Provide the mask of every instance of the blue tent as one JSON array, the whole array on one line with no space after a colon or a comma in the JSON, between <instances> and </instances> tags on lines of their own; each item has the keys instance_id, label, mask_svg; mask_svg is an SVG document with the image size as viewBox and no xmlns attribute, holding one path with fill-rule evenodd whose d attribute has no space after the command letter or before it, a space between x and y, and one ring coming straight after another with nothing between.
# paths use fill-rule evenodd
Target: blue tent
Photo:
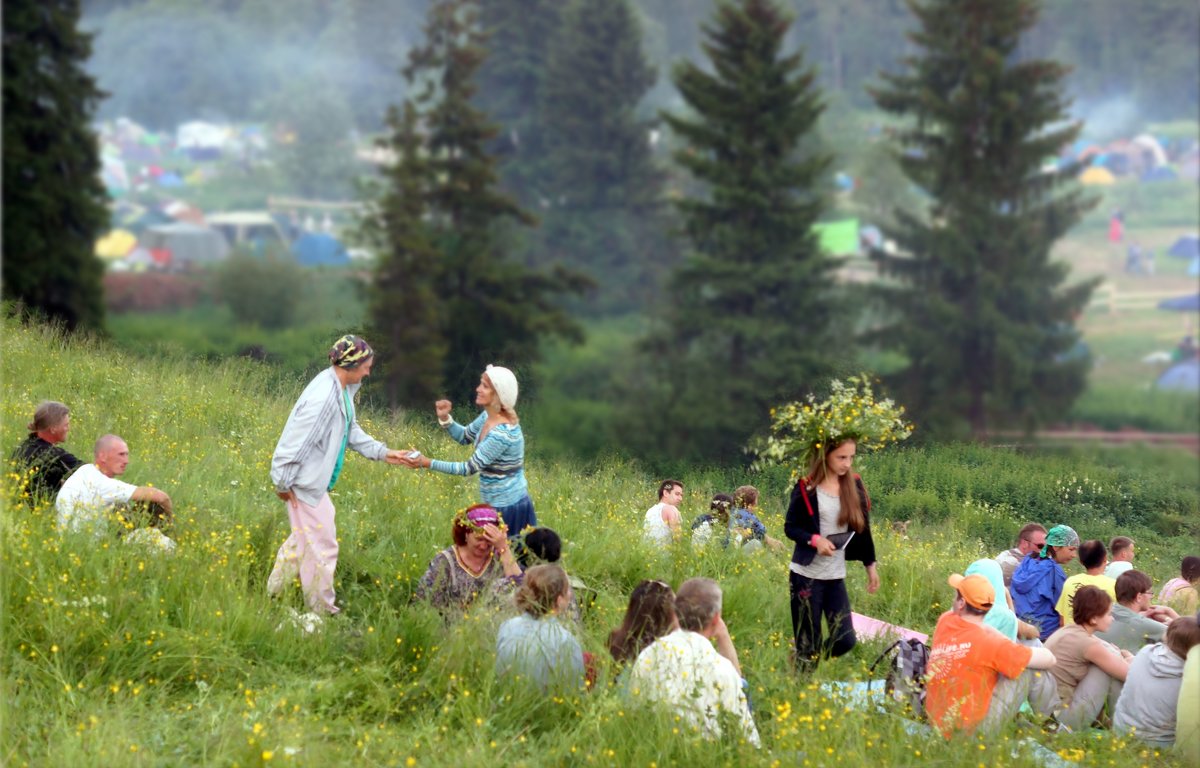
<instances>
[{"instance_id":1,"label":"blue tent","mask_svg":"<svg viewBox=\"0 0 1200 768\"><path fill-rule=\"evenodd\" d=\"M1156 383L1156 388L1162 390L1190 392L1200 392L1200 359L1194 359L1181 361L1171 366L1160 375Z\"/></svg>"},{"instance_id":2,"label":"blue tent","mask_svg":"<svg viewBox=\"0 0 1200 768\"><path fill-rule=\"evenodd\" d=\"M1159 166L1148 170L1139 178L1143 182L1153 182L1170 181L1178 179L1178 174L1172 169L1166 166Z\"/></svg>"},{"instance_id":3,"label":"blue tent","mask_svg":"<svg viewBox=\"0 0 1200 768\"><path fill-rule=\"evenodd\" d=\"M297 263L303 266L346 265L350 263L349 256L344 246L335 238L329 234L310 232L301 236L292 244L291 249Z\"/></svg>"},{"instance_id":4,"label":"blue tent","mask_svg":"<svg viewBox=\"0 0 1200 768\"><path fill-rule=\"evenodd\" d=\"M1193 259L1200 258L1200 236L1194 235L1186 235L1180 237L1170 248L1167 253L1172 256L1184 259Z\"/></svg>"},{"instance_id":5,"label":"blue tent","mask_svg":"<svg viewBox=\"0 0 1200 768\"><path fill-rule=\"evenodd\" d=\"M1161 301L1156 305L1159 309L1189 312L1200 311L1200 293Z\"/></svg>"}]
</instances>

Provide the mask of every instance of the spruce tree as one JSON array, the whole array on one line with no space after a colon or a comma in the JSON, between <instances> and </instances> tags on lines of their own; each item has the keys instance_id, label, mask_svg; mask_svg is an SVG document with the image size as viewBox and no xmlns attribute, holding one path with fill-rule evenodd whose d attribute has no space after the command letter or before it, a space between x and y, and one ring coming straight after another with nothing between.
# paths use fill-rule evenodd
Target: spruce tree
<instances>
[{"instance_id":1,"label":"spruce tree","mask_svg":"<svg viewBox=\"0 0 1200 768\"><path fill-rule=\"evenodd\" d=\"M540 120L545 149L541 164L543 233L536 250L535 263L568 265L587 273L598 282L598 294L583 309L592 314L644 310L674 259L661 199L663 179L652 158L650 145L651 123L638 115L638 106L656 78L642 51L640 26L628 0L573 0L564 8L561 26L550 47L548 71L542 87Z\"/></svg>"},{"instance_id":2,"label":"spruce tree","mask_svg":"<svg viewBox=\"0 0 1200 768\"><path fill-rule=\"evenodd\" d=\"M401 158L421 156L420 165L405 172L415 176L396 185L395 200L407 200L403 216L421 223L419 251L431 248L432 276L420 276L423 298L428 284L439 302L435 340L430 336L430 349L445 347L441 375L442 392L456 398L473 390L486 363L496 362L520 369L538 358L538 344L543 336L580 337L580 329L555 302L559 293L580 288L574 277L562 270L544 273L530 271L510 259L507 250L513 228L533 225L534 218L496 188L495 159L485 150L497 130L474 104L474 77L485 54L476 0L439 0L431 6L423 44L412 51L404 74L410 85L409 116L402 121L396 141L401 148L417 134L421 145L401 150ZM376 324L389 338L395 335L394 324L406 322L402 315L390 316L385 306L376 315ZM397 236L392 234L395 249L414 248Z\"/></svg>"},{"instance_id":3,"label":"spruce tree","mask_svg":"<svg viewBox=\"0 0 1200 768\"><path fill-rule=\"evenodd\" d=\"M666 325L646 341L647 357L642 367L651 396L641 399L629 414L648 425L637 433L658 441L657 451L679 457L738 462L748 438L767 423L770 407L800 394L835 368L834 350L846 351L832 328L849 324L849 310L839 307L832 272L835 262L821 253L811 229L825 206L818 187L830 158L811 148L813 132L823 107L801 53L786 53L782 48L791 20L769 0L743 0L718 6L714 22L704 27L704 49L712 68L684 61L674 69L674 82L691 111L686 115L663 115L683 144L674 159L702 184L702 194L682 200L678 206L691 251L669 285Z\"/></svg>"},{"instance_id":4,"label":"spruce tree","mask_svg":"<svg viewBox=\"0 0 1200 768\"><path fill-rule=\"evenodd\" d=\"M19 0L5 3L3 18L3 297L62 322L67 329L104 329L102 287L103 266L94 253L94 243L109 225L105 190L100 180L99 142L88 124L102 94L83 67L91 52L90 37L78 31L80 12L78 0Z\"/></svg>"},{"instance_id":5,"label":"spruce tree","mask_svg":"<svg viewBox=\"0 0 1200 768\"><path fill-rule=\"evenodd\" d=\"M1085 385L1088 357L1078 352L1079 334L1072 325L1087 303L1096 281L1068 282L1068 266L1050 259L1051 248L1096 201L1084 197L1072 178L1078 169L1045 170L1044 161L1077 137L1080 125L1068 123L1062 83L1067 69L1053 60L1021 60L1021 37L1037 22L1038 4L1029 0L920 0L911 4L919 24L910 39L918 49L899 74L883 76L884 85L872 93L880 107L906 120L895 135L903 172L930 197L924 216L898 211L893 235L901 254L873 253L890 281L878 290L893 320L877 334L881 346L904 353L907 363L895 376L898 398L909 405L926 432L954 436L968 432L980 439L995 427L1031 427L1064 414Z\"/></svg>"},{"instance_id":6,"label":"spruce tree","mask_svg":"<svg viewBox=\"0 0 1200 768\"><path fill-rule=\"evenodd\" d=\"M537 205L540 197L549 194L540 178L542 154L545 148L542 126L538 114L543 83L549 67L549 47L561 24L561 0L480 0L481 23L487 36L486 45L488 53L479 70L476 103L501 130L490 148L498 157L501 187L525 206Z\"/></svg>"},{"instance_id":7,"label":"spruce tree","mask_svg":"<svg viewBox=\"0 0 1200 768\"><path fill-rule=\"evenodd\" d=\"M363 233L378 252L374 278L368 291L370 322L374 332L371 337L381 364L378 374L383 378L389 406L426 406L443 395L442 382L446 346L442 331L443 315L436 291L441 257L431 242L429 228L423 218L428 170L416 110L410 102L405 104L402 111L392 107L386 121L393 134L384 144L394 152L398 161L386 171L388 188L374 215L364 221Z\"/></svg>"}]
</instances>

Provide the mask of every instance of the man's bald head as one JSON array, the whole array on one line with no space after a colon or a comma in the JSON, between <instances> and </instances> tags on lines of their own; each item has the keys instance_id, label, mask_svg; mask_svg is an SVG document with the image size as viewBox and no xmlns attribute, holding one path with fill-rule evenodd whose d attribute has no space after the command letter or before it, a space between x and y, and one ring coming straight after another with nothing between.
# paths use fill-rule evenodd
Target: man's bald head
<instances>
[{"instance_id":1,"label":"man's bald head","mask_svg":"<svg viewBox=\"0 0 1200 768\"><path fill-rule=\"evenodd\" d=\"M94 449L94 462L97 468L105 475L109 477L115 477L124 473L129 460L129 450L125 441L119 436L112 434L107 434L102 436L96 441Z\"/></svg>"}]
</instances>

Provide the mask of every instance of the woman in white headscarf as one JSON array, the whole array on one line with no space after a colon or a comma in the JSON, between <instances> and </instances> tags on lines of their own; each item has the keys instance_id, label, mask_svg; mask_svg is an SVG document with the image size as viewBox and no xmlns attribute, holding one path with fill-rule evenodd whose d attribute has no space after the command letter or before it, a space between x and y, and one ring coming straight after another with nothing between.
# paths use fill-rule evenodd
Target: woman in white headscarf
<instances>
[{"instance_id":1,"label":"woman in white headscarf","mask_svg":"<svg viewBox=\"0 0 1200 768\"><path fill-rule=\"evenodd\" d=\"M468 426L459 425L451 415L452 402L441 399L434 404L439 424L457 443L475 446L472 456L464 463L438 460L416 453L409 453L403 462L414 468L427 468L448 474L463 475L480 474L480 499L501 513L510 536L518 536L524 528L538 525L524 472L524 439L515 408L519 390L515 375L507 368L488 364L476 390L475 404L485 409Z\"/></svg>"}]
</instances>

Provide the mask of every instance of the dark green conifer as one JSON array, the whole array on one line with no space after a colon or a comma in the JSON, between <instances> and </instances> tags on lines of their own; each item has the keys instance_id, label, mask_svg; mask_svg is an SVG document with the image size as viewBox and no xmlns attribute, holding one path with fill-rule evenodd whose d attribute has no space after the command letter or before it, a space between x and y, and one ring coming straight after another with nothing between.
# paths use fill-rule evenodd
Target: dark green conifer
<instances>
[{"instance_id":1,"label":"dark green conifer","mask_svg":"<svg viewBox=\"0 0 1200 768\"><path fill-rule=\"evenodd\" d=\"M402 157L420 158L395 184L394 202L404 200L399 219L420 222L417 244L395 232L393 246L431 263L433 275L421 275L420 297L413 300L422 308L411 310L423 318L432 315L424 308L431 294L437 301L436 339L428 337L428 349L445 349L441 373L441 391L455 398L472 391L486 363L500 363L519 370L538 358L540 340L546 336L580 337L579 328L554 301L560 291L579 290L577 278L561 270L543 273L531 271L511 259L507 250L513 228L533 225L536 220L496 187L495 158L485 150L497 131L474 102L474 78L485 53L476 0L439 0L430 7L424 44L412 51L405 72L411 91L394 144ZM406 321L403 317L388 318L386 300L378 305L377 325L387 337L394 336L389 324Z\"/></svg>"},{"instance_id":2,"label":"dark green conifer","mask_svg":"<svg viewBox=\"0 0 1200 768\"><path fill-rule=\"evenodd\" d=\"M89 123L102 94L83 67L91 52L91 37L79 31L80 10L78 0L14 0L3 5L3 296L74 329L104 330L103 265L94 253L95 243L109 225L106 193L101 182L98 140Z\"/></svg>"},{"instance_id":3,"label":"dark green conifer","mask_svg":"<svg viewBox=\"0 0 1200 768\"><path fill-rule=\"evenodd\" d=\"M1021 59L1021 38L1037 21L1039 4L1030 0L926 0L910 3L919 23L910 37L917 50L900 73L883 76L884 85L872 92L880 107L906 120L895 134L901 165L908 178L929 196L924 216L898 211L893 235L901 253L873 253L891 282L878 289L892 321L876 335L882 348L902 351L907 361L895 378L897 398L909 405L926 433L983 437L994 428L1032 427L1063 415L1084 387L1089 360L1073 324L1089 300L1096 281L1068 282L1068 266L1049 257L1052 247L1096 201L1085 198L1073 179L1077 168L1047 169L1045 161L1078 136L1080 125L1068 122L1063 84L1067 68L1053 60Z\"/></svg>"},{"instance_id":4,"label":"dark green conifer","mask_svg":"<svg viewBox=\"0 0 1200 768\"><path fill-rule=\"evenodd\" d=\"M719 5L714 22L704 27L704 49L712 67L683 62L675 68L674 81L691 112L663 117L683 144L674 159L702 184L702 194L679 201L684 233L692 249L663 296L668 306L664 327L647 341L646 383L656 395L642 400L650 409L633 408L635 416L653 421L642 433L659 441L659 450L681 458L738 461L748 437L766 424L770 406L798 396L831 372L836 354L842 353L853 316L852 307L839 308L832 273L835 262L820 252L811 228L825 207L819 188L830 159L812 148L812 134L823 107L801 54L782 50L790 21L770 0L743 0Z\"/></svg>"}]
</instances>

